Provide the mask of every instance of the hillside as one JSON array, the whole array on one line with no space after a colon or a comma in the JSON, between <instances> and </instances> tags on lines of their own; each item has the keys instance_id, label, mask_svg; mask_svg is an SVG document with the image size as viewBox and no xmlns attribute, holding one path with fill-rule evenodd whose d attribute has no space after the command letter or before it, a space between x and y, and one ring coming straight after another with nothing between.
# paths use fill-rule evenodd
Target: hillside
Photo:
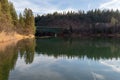
<instances>
[{"instance_id":1,"label":"hillside","mask_svg":"<svg viewBox=\"0 0 120 80\"><path fill-rule=\"evenodd\" d=\"M91 10L86 12L82 11L74 12L73 11L64 13L58 13L56 12L52 14L40 15L36 16L35 19L35 25L38 26L45 26L53 28L63 28L64 30L64 31L69 29L71 28L73 33L84 34L91 34L95 35L100 34L119 34L120 32L120 11L118 10L115 11L111 10L106 10L94 9L96 10Z\"/></svg>"}]
</instances>

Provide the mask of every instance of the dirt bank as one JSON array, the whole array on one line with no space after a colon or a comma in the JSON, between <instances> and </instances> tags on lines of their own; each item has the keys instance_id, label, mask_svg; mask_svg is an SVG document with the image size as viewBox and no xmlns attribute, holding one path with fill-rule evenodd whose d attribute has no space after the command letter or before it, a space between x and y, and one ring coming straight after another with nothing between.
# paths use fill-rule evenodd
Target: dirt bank
<instances>
[{"instance_id":1,"label":"dirt bank","mask_svg":"<svg viewBox=\"0 0 120 80\"><path fill-rule=\"evenodd\" d=\"M15 32L10 33L2 32L0 34L0 43L1 43L13 40L19 40L27 38L34 38L34 35L30 35L32 34L25 36L27 35L22 35Z\"/></svg>"}]
</instances>

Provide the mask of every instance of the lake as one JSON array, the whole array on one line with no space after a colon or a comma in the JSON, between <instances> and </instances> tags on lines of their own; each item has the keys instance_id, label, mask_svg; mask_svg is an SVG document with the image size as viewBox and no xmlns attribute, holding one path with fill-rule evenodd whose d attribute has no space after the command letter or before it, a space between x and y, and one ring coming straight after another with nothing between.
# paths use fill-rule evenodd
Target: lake
<instances>
[{"instance_id":1,"label":"lake","mask_svg":"<svg viewBox=\"0 0 120 80\"><path fill-rule=\"evenodd\" d=\"M27 39L16 42L0 45L0 80L119 80L120 78L120 39L106 39L102 38L102 39L93 38L89 39L71 38L50 38L46 39Z\"/></svg>"}]
</instances>

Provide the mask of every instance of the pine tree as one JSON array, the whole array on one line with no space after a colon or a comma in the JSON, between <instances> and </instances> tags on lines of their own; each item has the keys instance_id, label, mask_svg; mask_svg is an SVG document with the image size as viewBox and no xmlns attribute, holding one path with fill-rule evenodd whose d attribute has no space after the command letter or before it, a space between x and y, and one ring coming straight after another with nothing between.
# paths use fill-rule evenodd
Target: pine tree
<instances>
[{"instance_id":1,"label":"pine tree","mask_svg":"<svg viewBox=\"0 0 120 80\"><path fill-rule=\"evenodd\" d=\"M11 22L12 22L10 11L8 0L0 0L1 6L1 20L0 18L1 24L1 30L3 30L7 32L12 30L13 28L13 26Z\"/></svg>"},{"instance_id":2,"label":"pine tree","mask_svg":"<svg viewBox=\"0 0 120 80\"><path fill-rule=\"evenodd\" d=\"M23 27L24 29L25 25L24 19L22 14L20 12L19 17L19 24L22 29Z\"/></svg>"},{"instance_id":3,"label":"pine tree","mask_svg":"<svg viewBox=\"0 0 120 80\"><path fill-rule=\"evenodd\" d=\"M0 1L1 3L1 11L9 21L11 20L10 9L9 5L8 0L2 0Z\"/></svg>"},{"instance_id":4,"label":"pine tree","mask_svg":"<svg viewBox=\"0 0 120 80\"><path fill-rule=\"evenodd\" d=\"M16 27L17 27L18 21L18 19L16 11L14 7L13 3L9 2L10 9L10 13L12 18L12 24Z\"/></svg>"},{"instance_id":5,"label":"pine tree","mask_svg":"<svg viewBox=\"0 0 120 80\"><path fill-rule=\"evenodd\" d=\"M34 23L35 25L34 21L34 17L33 13L31 9L27 9L27 7L24 11L24 15L25 27L28 33L33 34L35 33L35 28Z\"/></svg>"},{"instance_id":6,"label":"pine tree","mask_svg":"<svg viewBox=\"0 0 120 80\"><path fill-rule=\"evenodd\" d=\"M1 1L0 4L0 26L1 24L0 29L0 33L2 30L2 16L1 5Z\"/></svg>"},{"instance_id":7,"label":"pine tree","mask_svg":"<svg viewBox=\"0 0 120 80\"><path fill-rule=\"evenodd\" d=\"M1 1L0 3L0 19L1 17L2 12L1 9Z\"/></svg>"},{"instance_id":8,"label":"pine tree","mask_svg":"<svg viewBox=\"0 0 120 80\"><path fill-rule=\"evenodd\" d=\"M23 33L28 34L34 34L35 33L34 18L33 13L31 9L27 9L27 7L24 11L24 17L20 12L19 19L18 21L18 17L15 9L13 3L9 2L7 1L9 0L0 0L0 31L6 31L6 32L10 31L10 32L15 30L16 28L16 31L25 34ZM20 27L17 27L18 26Z\"/></svg>"},{"instance_id":9,"label":"pine tree","mask_svg":"<svg viewBox=\"0 0 120 80\"><path fill-rule=\"evenodd\" d=\"M34 27L35 23L34 16L32 10L30 9L28 9L29 18L30 22L30 29L32 34L36 33L35 32L35 25Z\"/></svg>"},{"instance_id":10,"label":"pine tree","mask_svg":"<svg viewBox=\"0 0 120 80\"><path fill-rule=\"evenodd\" d=\"M2 9L1 9L4 14L9 14L9 7L8 0L2 0L0 1L2 4L1 5Z\"/></svg>"}]
</instances>

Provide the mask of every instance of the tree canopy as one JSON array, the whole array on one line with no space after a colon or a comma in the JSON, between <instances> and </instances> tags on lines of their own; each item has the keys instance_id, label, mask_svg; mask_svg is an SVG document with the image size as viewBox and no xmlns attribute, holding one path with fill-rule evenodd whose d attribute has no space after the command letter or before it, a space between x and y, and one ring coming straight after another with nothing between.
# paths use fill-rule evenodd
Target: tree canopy
<instances>
[{"instance_id":1,"label":"tree canopy","mask_svg":"<svg viewBox=\"0 0 120 80\"><path fill-rule=\"evenodd\" d=\"M20 13L20 15L18 16L14 6L12 2L8 2L8 0L0 0L0 31L11 32L17 32L21 34L34 34L35 32L34 20L34 16L32 10L30 9L25 8L27 9L25 9L23 15Z\"/></svg>"},{"instance_id":2,"label":"tree canopy","mask_svg":"<svg viewBox=\"0 0 120 80\"><path fill-rule=\"evenodd\" d=\"M104 10L96 9L94 10L90 10L86 12L84 11L79 10L78 12L70 11L61 13L55 12L53 14L39 15L36 16L35 19L36 26L46 26L53 25L51 26L55 25L53 26L57 25L61 25L64 26L62 25L64 22L68 23L72 23L70 24L75 23L84 23L82 22L87 23L110 23L112 18L114 18L118 21L120 21L120 14L119 10L114 11L112 10Z\"/></svg>"}]
</instances>

